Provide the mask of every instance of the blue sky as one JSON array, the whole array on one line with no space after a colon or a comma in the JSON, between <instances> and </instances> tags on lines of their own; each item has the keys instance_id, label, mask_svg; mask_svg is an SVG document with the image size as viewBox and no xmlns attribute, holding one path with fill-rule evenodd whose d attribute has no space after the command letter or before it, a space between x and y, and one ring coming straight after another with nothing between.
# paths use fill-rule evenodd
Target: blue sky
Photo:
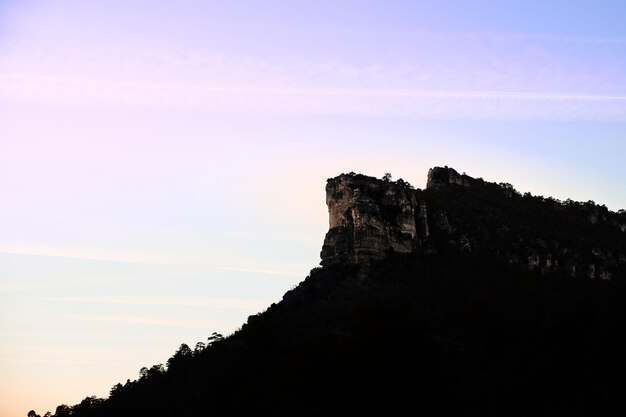
<instances>
[{"instance_id":1,"label":"blue sky","mask_svg":"<svg viewBox=\"0 0 626 417\"><path fill-rule=\"evenodd\" d=\"M626 207L626 165L626 3L620 1L296 2L30 1L0 1L0 375L0 416L21 416L34 407L40 414L62 403L74 404L88 395L104 396L116 382L136 378L141 367L164 362L182 342L194 344L214 331L229 333L299 282L317 263L328 219L324 199L325 179L350 170L380 177L387 171L423 188L428 168L445 164L476 177L511 183L521 192L602 203L614 210Z\"/></svg>"}]
</instances>

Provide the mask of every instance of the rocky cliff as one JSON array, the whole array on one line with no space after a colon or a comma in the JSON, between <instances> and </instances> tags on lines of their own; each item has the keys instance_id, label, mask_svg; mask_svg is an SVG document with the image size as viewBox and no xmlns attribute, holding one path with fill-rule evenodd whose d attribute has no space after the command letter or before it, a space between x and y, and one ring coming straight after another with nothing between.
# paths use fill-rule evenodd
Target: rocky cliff
<instances>
[{"instance_id":1,"label":"rocky cliff","mask_svg":"<svg viewBox=\"0 0 626 417\"><path fill-rule=\"evenodd\" d=\"M328 180L326 187L326 201L329 211L329 230L325 238L321 254L321 265L328 265L342 263L362 263L372 260L384 258L386 253L391 250L401 253L414 252L429 235L429 222L426 203L416 194L421 190L416 190L403 180L393 181L357 174L342 174ZM455 185L467 188L482 184L482 180L477 180L448 167L435 167L428 170L427 189L436 189L450 185ZM439 229L450 232L452 228L444 212L438 212L431 221Z\"/></svg>"},{"instance_id":2,"label":"rocky cliff","mask_svg":"<svg viewBox=\"0 0 626 417\"><path fill-rule=\"evenodd\" d=\"M429 169L427 180L427 188L437 188L453 184L461 186L466 188L476 184L480 181L472 178L464 174L460 174L455 170L447 167L436 167Z\"/></svg>"},{"instance_id":3,"label":"rocky cliff","mask_svg":"<svg viewBox=\"0 0 626 417\"><path fill-rule=\"evenodd\" d=\"M420 245L423 239L429 235L425 202L418 202L412 189L403 183L382 180L362 175L343 174L335 178L329 179L326 188L326 201L329 211L329 230L325 238L321 254L321 265L341 263L360 263L383 258L388 250L404 253L411 252Z\"/></svg>"},{"instance_id":4,"label":"rocky cliff","mask_svg":"<svg viewBox=\"0 0 626 417\"><path fill-rule=\"evenodd\" d=\"M592 202L585 203L522 195L507 183L491 183L462 174L451 168L434 167L428 171L427 190L415 189L403 180L393 181L356 174L343 174L328 180L326 187L326 201L329 211L329 230L325 238L321 253L321 265L348 264L366 264L370 261L382 259L389 253L435 253L452 249L458 252L479 252L531 271L536 270L544 274L560 274L610 280L626 261L626 212L615 213ZM476 204L473 197L492 201L494 205ZM529 229L527 223L546 222L542 226ZM594 238L579 239L578 231ZM539 211L545 213L540 217L535 216ZM608 241L621 243L609 246Z\"/></svg>"}]
</instances>

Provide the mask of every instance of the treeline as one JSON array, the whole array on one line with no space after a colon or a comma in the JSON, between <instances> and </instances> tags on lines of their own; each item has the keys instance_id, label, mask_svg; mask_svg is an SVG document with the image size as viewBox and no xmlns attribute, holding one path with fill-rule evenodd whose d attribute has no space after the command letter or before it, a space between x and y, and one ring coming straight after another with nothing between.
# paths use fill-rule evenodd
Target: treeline
<instances>
[{"instance_id":1,"label":"treeline","mask_svg":"<svg viewBox=\"0 0 626 417\"><path fill-rule=\"evenodd\" d=\"M193 350L184 342L175 353L167 360L166 365L156 364L150 367L142 367L139 372L139 378L135 380L128 379L125 384L117 383L111 389L107 399L89 396L84 399L78 404L71 406L63 404L58 406L54 413L47 411L43 417L101 416L112 416L114 411L126 408L125 404L137 393L151 389L150 387L158 385L170 379L175 379L180 376L179 374L187 372L193 365L194 360L199 361L206 350L210 350L217 343L222 341L226 338L220 333L214 332L207 338L207 342L197 342ZM27 413L27 417L41 417L36 411L32 410Z\"/></svg>"}]
</instances>

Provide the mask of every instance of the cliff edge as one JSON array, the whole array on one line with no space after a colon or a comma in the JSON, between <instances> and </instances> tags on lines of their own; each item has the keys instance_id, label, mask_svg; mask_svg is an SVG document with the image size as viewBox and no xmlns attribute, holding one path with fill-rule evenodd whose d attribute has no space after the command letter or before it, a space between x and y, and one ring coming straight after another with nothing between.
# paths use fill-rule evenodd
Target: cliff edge
<instances>
[{"instance_id":1,"label":"cliff edge","mask_svg":"<svg viewBox=\"0 0 626 417\"><path fill-rule=\"evenodd\" d=\"M412 188L404 183L378 179L368 176L352 174L343 174L328 180L326 187L326 201L329 211L329 230L325 238L321 254L321 265L328 265L340 263L360 263L383 258L388 250L403 253L412 252L429 235L425 202L418 202Z\"/></svg>"},{"instance_id":2,"label":"cliff edge","mask_svg":"<svg viewBox=\"0 0 626 417\"><path fill-rule=\"evenodd\" d=\"M543 274L560 274L610 280L626 261L624 245L614 246L603 244L608 238L623 242L626 230L626 211L615 213L592 202L560 201L552 198L534 197L528 193L523 196L507 183L493 183L471 177L446 166L431 168L428 173L426 190L415 189L403 180L394 181L350 173L328 179L326 187L326 201L329 212L329 230L325 237L321 253L321 266L341 264L366 265L371 261L383 259L391 252L401 253L474 252L529 270L538 270ZM577 232L595 236L590 240L577 238ZM536 218L537 210L545 212L544 218ZM543 223L531 230L527 224Z\"/></svg>"},{"instance_id":3,"label":"cliff edge","mask_svg":"<svg viewBox=\"0 0 626 417\"><path fill-rule=\"evenodd\" d=\"M418 199L415 189L403 180L395 181L350 173L328 179L326 187L326 202L329 212L329 230L325 238L321 253L321 266L343 263L365 263L371 260L382 259L389 250L401 253L409 253L420 247L429 234L428 216L426 202ZM437 189L451 185L461 186L466 188L478 185L480 181L447 167L433 167L428 171L427 188Z\"/></svg>"}]
</instances>

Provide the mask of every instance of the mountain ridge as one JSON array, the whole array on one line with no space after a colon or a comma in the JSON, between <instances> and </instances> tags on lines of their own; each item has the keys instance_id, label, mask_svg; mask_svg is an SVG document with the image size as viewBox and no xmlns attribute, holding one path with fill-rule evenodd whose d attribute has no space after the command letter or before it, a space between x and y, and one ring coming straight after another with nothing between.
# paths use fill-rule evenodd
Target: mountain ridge
<instances>
[{"instance_id":1,"label":"mountain ridge","mask_svg":"<svg viewBox=\"0 0 626 417\"><path fill-rule=\"evenodd\" d=\"M582 272L591 278L610 280L614 273L614 267L625 262L625 248L621 247L619 253L614 254L610 249L573 242L574 248L561 245L555 237L538 230L530 236L524 233L523 225L516 224L507 218L507 211L514 212L520 209L514 205L533 202L533 197L528 193L524 197L508 183L491 183L462 174L449 167L434 167L429 170L426 190L415 189L401 179L397 182L354 174L343 174L328 180L326 188L326 200L329 210L329 230L325 238L321 254L322 265L337 263L360 263L383 258L388 250L403 253L412 252L429 244L430 231L435 230L450 237L450 243L458 245L461 250L472 251L472 240L476 241L476 230L459 233L458 224L472 225L470 219L450 219L459 212L446 213L445 208L426 203L428 191L444 192L446 187L461 187L476 195L490 193L492 198L500 197L500 208L492 214L500 217L504 222L499 229L487 231L498 239L506 234L517 233L522 245L506 245L508 263L526 264L529 269L539 268L544 273L554 272L558 269L573 276ZM535 202L549 205L571 216L569 227L576 229L585 229L587 220L598 227L604 226L602 233L617 234L626 232L626 213L615 213L592 202L583 203L570 201L564 202L549 198L535 197ZM484 224L490 223L481 218Z\"/></svg>"},{"instance_id":2,"label":"mountain ridge","mask_svg":"<svg viewBox=\"0 0 626 417\"><path fill-rule=\"evenodd\" d=\"M440 415L547 415L552 413L580 415L626 409L622 393L626 385L626 231L626 212L613 212L594 203L566 202L519 193L511 186L472 178L447 167L430 169L426 190L415 189L403 180L393 181L349 173L328 180L329 230L321 252L322 266L313 269L307 278L264 312L251 316L239 331L225 338L215 334L206 348L182 346L166 364L143 369L139 379L114 386L107 400L89 397L73 407L59 406L53 416L156 416L192 414L215 415L273 414L287 416L405 414L425 413Z\"/></svg>"}]
</instances>

